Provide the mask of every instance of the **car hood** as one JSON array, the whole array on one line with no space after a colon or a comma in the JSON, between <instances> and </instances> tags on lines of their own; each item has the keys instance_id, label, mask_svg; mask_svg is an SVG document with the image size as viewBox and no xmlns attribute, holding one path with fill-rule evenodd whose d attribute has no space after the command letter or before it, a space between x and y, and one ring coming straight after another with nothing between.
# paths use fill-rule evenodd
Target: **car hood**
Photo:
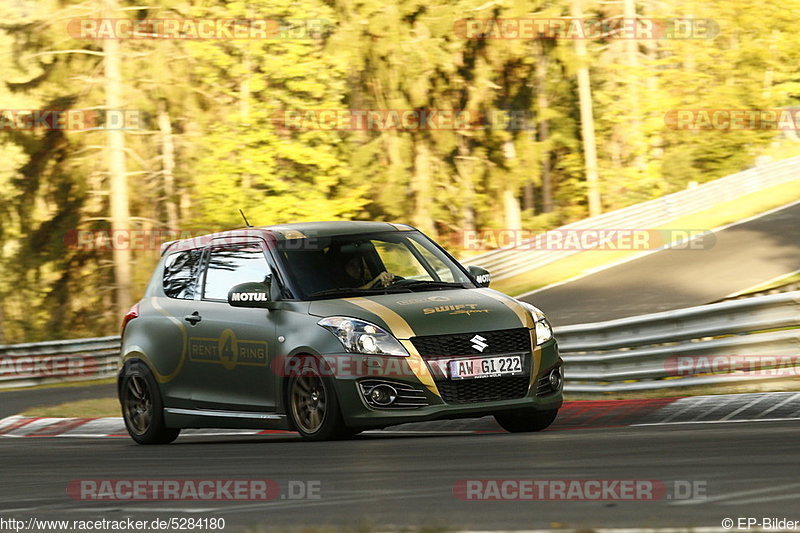
<instances>
[{"instance_id":1,"label":"car hood","mask_svg":"<svg viewBox=\"0 0 800 533\"><path fill-rule=\"evenodd\" d=\"M396 293L350 298L312 301L309 308L309 314L320 317L335 316L346 316L370 321L386 328L400 340L416 336L455 334L527 327L532 328L533 322L529 312L513 298L491 289L479 288Z\"/></svg>"}]
</instances>

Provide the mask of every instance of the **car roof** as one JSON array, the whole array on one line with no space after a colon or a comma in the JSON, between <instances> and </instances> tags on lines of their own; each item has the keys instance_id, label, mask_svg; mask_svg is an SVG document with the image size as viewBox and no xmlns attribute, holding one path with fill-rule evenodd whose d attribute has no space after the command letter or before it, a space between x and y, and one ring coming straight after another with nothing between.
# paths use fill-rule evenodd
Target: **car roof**
<instances>
[{"instance_id":1,"label":"car roof","mask_svg":"<svg viewBox=\"0 0 800 533\"><path fill-rule=\"evenodd\" d=\"M213 239L260 236L268 239L281 240L300 239L310 237L323 237L392 231L412 231L416 229L410 225L382 222L354 221L327 221L323 222L309 222L291 223L267 226L260 226L240 228L184 239L170 241L161 244L161 255L178 243L184 249L202 247Z\"/></svg>"}]
</instances>

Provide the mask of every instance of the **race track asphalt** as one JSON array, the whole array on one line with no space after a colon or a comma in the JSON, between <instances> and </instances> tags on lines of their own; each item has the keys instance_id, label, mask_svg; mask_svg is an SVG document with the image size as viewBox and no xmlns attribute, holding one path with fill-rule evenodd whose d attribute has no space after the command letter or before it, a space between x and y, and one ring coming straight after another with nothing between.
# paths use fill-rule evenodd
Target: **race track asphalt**
<instances>
[{"instance_id":1,"label":"race track asphalt","mask_svg":"<svg viewBox=\"0 0 800 533\"><path fill-rule=\"evenodd\" d=\"M684 248L659 251L564 284L541 290L521 298L543 309L554 325L562 325L602 321L711 303L764 282L800 270L800 203L702 237L696 242L703 245L701 249Z\"/></svg>"},{"instance_id":2,"label":"race track asphalt","mask_svg":"<svg viewBox=\"0 0 800 533\"><path fill-rule=\"evenodd\" d=\"M127 439L80 439L64 438L0 439L3 479L0 489L0 517L26 520L32 517L68 520L191 517L220 517L226 520L225 532L329 527L386 531L407 527L465 528L482 530L612 526L619 527L718 526L726 517L782 517L800 521L800 482L797 478L797 420L718 424L645 426L638 427L550 431L536 434L494 434L438 436L362 436L351 441L309 443L292 436L187 438L165 447L142 447ZM271 501L179 502L77 501L67 496L67 484L78 479L266 479L278 481L285 497L289 482L318 482L318 499L280 499ZM587 480L650 480L666 490L658 499L639 501L463 501L453 494L459 481L486 479ZM683 487L694 487L694 498L682 492Z\"/></svg>"}]
</instances>

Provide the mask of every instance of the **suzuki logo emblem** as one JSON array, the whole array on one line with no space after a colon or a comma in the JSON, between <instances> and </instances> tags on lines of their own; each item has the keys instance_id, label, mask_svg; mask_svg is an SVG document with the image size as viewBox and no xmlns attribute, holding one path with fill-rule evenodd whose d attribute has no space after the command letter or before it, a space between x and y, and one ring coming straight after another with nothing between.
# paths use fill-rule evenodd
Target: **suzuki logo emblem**
<instances>
[{"instance_id":1,"label":"suzuki logo emblem","mask_svg":"<svg viewBox=\"0 0 800 533\"><path fill-rule=\"evenodd\" d=\"M480 352L482 352L489 346L485 341L487 339L479 335L475 335L474 337L469 340L473 343L471 347Z\"/></svg>"}]
</instances>

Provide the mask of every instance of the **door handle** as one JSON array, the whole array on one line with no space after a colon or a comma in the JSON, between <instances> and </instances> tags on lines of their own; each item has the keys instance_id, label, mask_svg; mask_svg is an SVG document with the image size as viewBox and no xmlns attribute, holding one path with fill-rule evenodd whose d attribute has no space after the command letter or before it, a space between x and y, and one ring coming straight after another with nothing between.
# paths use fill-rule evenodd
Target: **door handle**
<instances>
[{"instance_id":1,"label":"door handle","mask_svg":"<svg viewBox=\"0 0 800 533\"><path fill-rule=\"evenodd\" d=\"M201 321L203 319L202 318L197 310L191 314L184 317L184 319L192 325L194 325Z\"/></svg>"}]
</instances>

